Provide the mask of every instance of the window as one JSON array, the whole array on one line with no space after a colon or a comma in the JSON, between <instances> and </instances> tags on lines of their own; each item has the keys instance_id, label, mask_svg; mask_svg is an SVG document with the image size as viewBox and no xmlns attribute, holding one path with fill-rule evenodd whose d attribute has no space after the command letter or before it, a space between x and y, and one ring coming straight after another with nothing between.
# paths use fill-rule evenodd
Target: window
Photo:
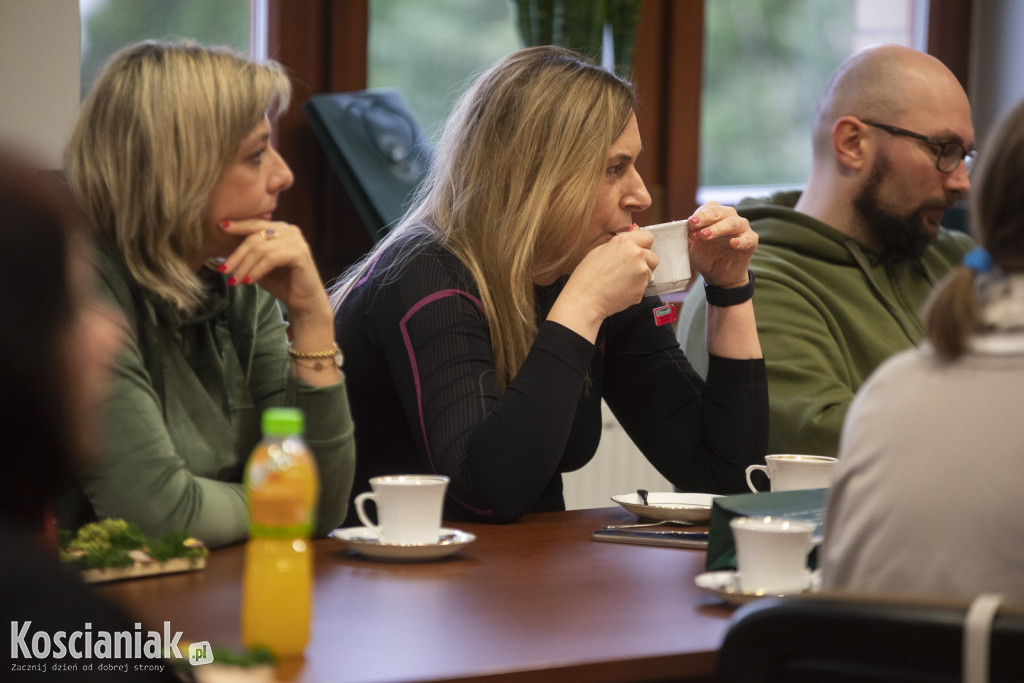
<instances>
[{"instance_id":1,"label":"window","mask_svg":"<svg viewBox=\"0 0 1024 683\"><path fill-rule=\"evenodd\" d=\"M730 204L745 196L765 194L773 188L802 186L811 166L811 131L818 98L831 71L849 54L867 44L889 42L924 49L923 29L928 5L920 0L714 0L706 3L703 82L700 143L700 202L711 199Z\"/></svg>"},{"instance_id":2,"label":"window","mask_svg":"<svg viewBox=\"0 0 1024 683\"><path fill-rule=\"evenodd\" d=\"M249 0L111 0L79 0L82 28L81 93L85 94L109 57L122 47L146 38L168 39L189 38L204 44L227 45L244 54L250 54L250 42L251 6L258 11L262 3Z\"/></svg>"},{"instance_id":3,"label":"window","mask_svg":"<svg viewBox=\"0 0 1024 683\"><path fill-rule=\"evenodd\" d=\"M391 87L400 91L414 117L427 136L436 139L453 103L479 72L520 47L511 2L490 0L370 0L370 17L368 83L370 88Z\"/></svg>"}]
</instances>

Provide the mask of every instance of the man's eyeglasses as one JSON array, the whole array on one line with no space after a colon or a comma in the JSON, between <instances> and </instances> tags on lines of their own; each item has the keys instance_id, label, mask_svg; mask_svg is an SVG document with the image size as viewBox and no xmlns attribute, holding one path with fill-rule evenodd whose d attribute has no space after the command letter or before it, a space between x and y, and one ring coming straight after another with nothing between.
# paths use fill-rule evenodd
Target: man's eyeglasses
<instances>
[{"instance_id":1,"label":"man's eyeglasses","mask_svg":"<svg viewBox=\"0 0 1024 683\"><path fill-rule=\"evenodd\" d=\"M965 164L966 169L969 173L977 156L977 150L967 151L963 145L955 141L946 141L917 133L898 127L866 120L861 120L864 124L878 128L893 135L910 137L938 147L938 154L936 158L936 168L943 173L953 173L958 167L962 159Z\"/></svg>"}]
</instances>

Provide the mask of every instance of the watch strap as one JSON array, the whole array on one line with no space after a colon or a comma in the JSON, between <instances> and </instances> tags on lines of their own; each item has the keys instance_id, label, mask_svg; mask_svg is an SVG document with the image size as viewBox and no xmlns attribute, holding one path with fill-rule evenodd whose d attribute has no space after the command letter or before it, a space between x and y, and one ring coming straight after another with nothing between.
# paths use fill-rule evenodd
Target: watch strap
<instances>
[{"instance_id":1,"label":"watch strap","mask_svg":"<svg viewBox=\"0 0 1024 683\"><path fill-rule=\"evenodd\" d=\"M733 288L724 288L710 284L705 280L704 284L706 301L710 305L721 307L727 307L737 305L752 299L754 292L755 282L754 273L748 268L748 283L742 286Z\"/></svg>"}]
</instances>

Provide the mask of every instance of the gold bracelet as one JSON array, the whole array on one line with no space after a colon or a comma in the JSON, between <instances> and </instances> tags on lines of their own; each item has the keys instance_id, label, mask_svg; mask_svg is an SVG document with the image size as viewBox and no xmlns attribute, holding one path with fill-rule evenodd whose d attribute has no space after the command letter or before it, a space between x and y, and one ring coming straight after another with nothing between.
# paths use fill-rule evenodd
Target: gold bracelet
<instances>
[{"instance_id":1,"label":"gold bracelet","mask_svg":"<svg viewBox=\"0 0 1024 683\"><path fill-rule=\"evenodd\" d=\"M334 343L330 350L315 352L303 353L295 351L289 347L288 352L289 357L300 365L319 371L332 365L340 369L343 365L344 357L337 343ZM303 363L302 361L313 361L308 364ZM330 363L322 362L329 359Z\"/></svg>"}]
</instances>

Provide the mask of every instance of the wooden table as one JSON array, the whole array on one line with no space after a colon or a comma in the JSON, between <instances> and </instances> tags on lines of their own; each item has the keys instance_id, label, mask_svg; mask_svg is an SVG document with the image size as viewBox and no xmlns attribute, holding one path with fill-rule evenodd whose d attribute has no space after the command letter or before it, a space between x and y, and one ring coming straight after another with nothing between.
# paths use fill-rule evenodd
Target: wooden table
<instances>
[{"instance_id":1,"label":"wooden table","mask_svg":"<svg viewBox=\"0 0 1024 683\"><path fill-rule=\"evenodd\" d=\"M340 540L317 540L314 621L304 659L281 662L277 674L280 680L309 682L486 680L493 681L613 681L708 680L732 610L694 586L694 577L703 570L704 551L590 541L590 532L605 524L635 522L637 518L618 508L596 509L526 515L521 521L510 525L447 524L476 534L477 540L449 558L426 563L402 564L368 560L349 552ZM206 641L239 649L239 615L243 545L212 552L206 570L106 585L102 591L151 625L169 621L172 631L183 631L182 641Z\"/></svg>"}]
</instances>

